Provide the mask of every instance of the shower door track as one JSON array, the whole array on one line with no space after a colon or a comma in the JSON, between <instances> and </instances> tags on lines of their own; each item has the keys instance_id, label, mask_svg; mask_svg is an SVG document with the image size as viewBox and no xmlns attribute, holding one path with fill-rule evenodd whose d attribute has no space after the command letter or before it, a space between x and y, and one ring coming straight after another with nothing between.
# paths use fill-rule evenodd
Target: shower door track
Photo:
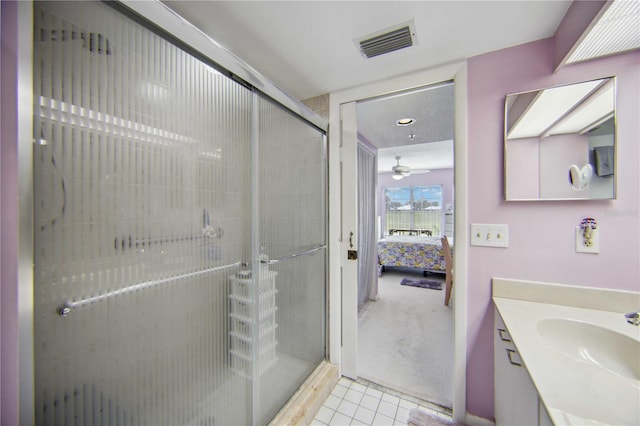
<instances>
[{"instance_id":1,"label":"shower door track","mask_svg":"<svg viewBox=\"0 0 640 426\"><path fill-rule=\"evenodd\" d=\"M68 316L73 309L96 302L104 300L112 297L129 293L135 291L157 286L163 284L182 279L192 278L209 273L234 267L240 266L243 262L234 263L193 272L179 275L163 279L153 280L133 285L97 296L73 302L66 302L57 309L57 313L61 316Z\"/></svg>"}]
</instances>

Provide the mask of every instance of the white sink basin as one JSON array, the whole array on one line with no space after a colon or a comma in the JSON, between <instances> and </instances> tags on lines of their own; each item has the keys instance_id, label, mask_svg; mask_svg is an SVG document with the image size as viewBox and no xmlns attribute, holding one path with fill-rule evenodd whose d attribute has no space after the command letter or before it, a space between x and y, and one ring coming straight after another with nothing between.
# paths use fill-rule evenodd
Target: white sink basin
<instances>
[{"instance_id":1,"label":"white sink basin","mask_svg":"<svg viewBox=\"0 0 640 426\"><path fill-rule=\"evenodd\" d=\"M590 364L621 376L640 381L640 342L620 333L608 329L584 322L573 320L557 318L546 318L537 321L537 329L543 339L557 350L578 361ZM620 321L624 321L621 315Z\"/></svg>"}]
</instances>

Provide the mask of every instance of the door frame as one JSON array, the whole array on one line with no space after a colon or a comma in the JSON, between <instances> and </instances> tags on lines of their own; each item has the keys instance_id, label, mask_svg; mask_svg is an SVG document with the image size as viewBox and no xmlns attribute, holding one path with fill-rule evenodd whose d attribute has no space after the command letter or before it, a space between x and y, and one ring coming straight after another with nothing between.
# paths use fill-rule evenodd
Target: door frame
<instances>
[{"instance_id":1,"label":"door frame","mask_svg":"<svg viewBox=\"0 0 640 426\"><path fill-rule=\"evenodd\" d=\"M453 416L456 421L465 422L467 417L466 404L466 365L467 343L466 329L467 307L466 291L467 275L467 228L468 219L467 192L468 185L467 170L467 65L465 60L345 90L330 94L329 143L329 288L329 325L330 343L329 358L331 362L339 365L341 374L353 378L358 377L355 369L357 353L357 304L349 303L353 285L347 286L343 282L354 282L353 268L345 264L347 258L343 255L342 226L343 216L356 213L342 204L342 178L343 160L348 168L352 157L347 151L343 159L342 138L342 128L354 129L357 123L342 122L341 113L342 105L374 97L387 95L446 81L454 81L455 117L454 159L454 202L455 206L454 227L455 242L454 247L454 272L456 280L453 292L455 301L454 320ZM352 223L353 218L345 218L345 223ZM353 175L347 172L346 177Z\"/></svg>"}]
</instances>

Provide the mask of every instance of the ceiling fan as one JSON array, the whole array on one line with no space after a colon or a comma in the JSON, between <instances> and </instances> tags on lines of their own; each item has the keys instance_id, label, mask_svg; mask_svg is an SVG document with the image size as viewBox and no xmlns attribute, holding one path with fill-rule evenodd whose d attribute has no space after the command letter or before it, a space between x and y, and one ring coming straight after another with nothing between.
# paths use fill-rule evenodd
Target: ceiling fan
<instances>
[{"instance_id":1,"label":"ceiling fan","mask_svg":"<svg viewBox=\"0 0 640 426\"><path fill-rule=\"evenodd\" d=\"M399 180L406 176L408 176L412 173L410 167L406 166L400 165L400 156L396 156L397 163L396 165L392 167L392 173L393 173L392 177L397 180Z\"/></svg>"}]
</instances>

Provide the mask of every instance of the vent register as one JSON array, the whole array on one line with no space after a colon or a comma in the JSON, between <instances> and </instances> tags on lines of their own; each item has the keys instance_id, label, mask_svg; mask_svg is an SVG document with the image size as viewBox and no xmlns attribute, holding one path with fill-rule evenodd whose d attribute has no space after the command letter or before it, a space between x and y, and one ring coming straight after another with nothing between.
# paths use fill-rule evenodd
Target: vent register
<instances>
[{"instance_id":1,"label":"vent register","mask_svg":"<svg viewBox=\"0 0 640 426\"><path fill-rule=\"evenodd\" d=\"M392 52L412 46L416 44L415 33L412 23L407 24L403 24L399 27L394 27L390 29L383 30L383 32L365 36L355 41L358 46L362 55L368 58L374 57Z\"/></svg>"}]
</instances>

